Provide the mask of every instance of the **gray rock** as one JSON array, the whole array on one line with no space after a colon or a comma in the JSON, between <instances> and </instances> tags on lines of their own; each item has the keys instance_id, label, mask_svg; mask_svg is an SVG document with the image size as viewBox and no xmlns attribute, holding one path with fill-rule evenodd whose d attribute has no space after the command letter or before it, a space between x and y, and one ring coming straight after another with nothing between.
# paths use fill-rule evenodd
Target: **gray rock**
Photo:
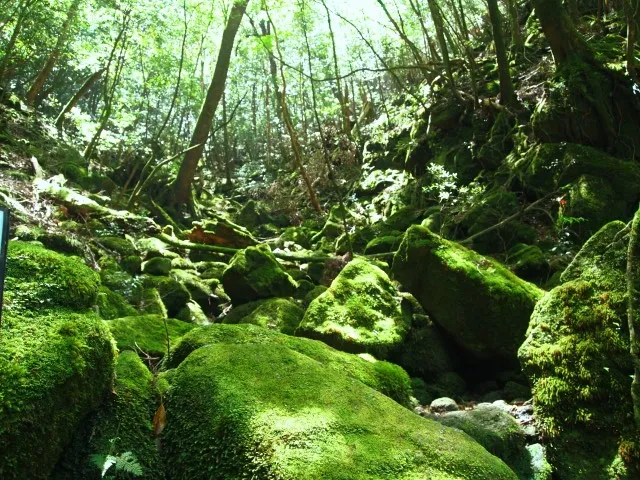
<instances>
[{"instance_id":1,"label":"gray rock","mask_svg":"<svg viewBox=\"0 0 640 480\"><path fill-rule=\"evenodd\" d=\"M453 399L446 397L441 397L431 402L430 407L431 411L439 413L446 412L452 412L460 410L457 404Z\"/></svg>"}]
</instances>

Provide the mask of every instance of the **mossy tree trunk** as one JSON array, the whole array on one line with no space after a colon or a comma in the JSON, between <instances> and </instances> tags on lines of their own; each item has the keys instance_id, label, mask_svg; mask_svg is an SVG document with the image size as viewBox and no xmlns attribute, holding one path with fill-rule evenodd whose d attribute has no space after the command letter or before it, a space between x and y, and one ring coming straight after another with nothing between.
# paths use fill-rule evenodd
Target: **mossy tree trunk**
<instances>
[{"instance_id":1,"label":"mossy tree trunk","mask_svg":"<svg viewBox=\"0 0 640 480\"><path fill-rule=\"evenodd\" d=\"M502 29L502 16L499 10L497 0L488 0L489 13L491 22L498 66L500 85L500 103L503 105L515 105L517 100L510 74L509 68L509 64L506 51Z\"/></svg>"},{"instance_id":2,"label":"mossy tree trunk","mask_svg":"<svg viewBox=\"0 0 640 480\"><path fill-rule=\"evenodd\" d=\"M535 11L540 21L543 32L550 45L556 65L560 66L564 64L572 58L577 57L592 59L593 56L583 37L578 32L569 14L562 4L561 0L534 0Z\"/></svg>"},{"instance_id":3,"label":"mossy tree trunk","mask_svg":"<svg viewBox=\"0 0 640 480\"><path fill-rule=\"evenodd\" d=\"M508 10L511 29L512 44L511 45L511 53L516 57L524 52L524 43L519 21L518 5L516 0L506 0Z\"/></svg>"},{"instance_id":4,"label":"mossy tree trunk","mask_svg":"<svg viewBox=\"0 0 640 480\"><path fill-rule=\"evenodd\" d=\"M634 407L634 417L637 429L640 429L640 319L640 208L636 213L632 222L628 251L627 266L627 280L628 322L630 341L630 350L634 371L631 393Z\"/></svg>"},{"instance_id":5,"label":"mossy tree trunk","mask_svg":"<svg viewBox=\"0 0 640 480\"><path fill-rule=\"evenodd\" d=\"M632 81L638 83L638 76L635 59L635 47L637 36L638 19L640 15L640 0L624 0L624 4L625 14L627 18L626 60L626 64L627 72Z\"/></svg>"},{"instance_id":6,"label":"mossy tree trunk","mask_svg":"<svg viewBox=\"0 0 640 480\"><path fill-rule=\"evenodd\" d=\"M56 119L55 124L58 130L62 130L64 119L67 113L69 113L77 104L89 91L102 76L106 70L106 68L102 68L88 77L81 87L67 103L62 110Z\"/></svg>"},{"instance_id":7,"label":"mossy tree trunk","mask_svg":"<svg viewBox=\"0 0 640 480\"><path fill-rule=\"evenodd\" d=\"M444 22L441 13L440 8L435 0L428 0L428 4L436 32L436 36L438 42L443 63L446 73L446 77L452 92L457 99L460 96L457 90L453 75L453 71L450 60L449 51L446 40Z\"/></svg>"}]
</instances>

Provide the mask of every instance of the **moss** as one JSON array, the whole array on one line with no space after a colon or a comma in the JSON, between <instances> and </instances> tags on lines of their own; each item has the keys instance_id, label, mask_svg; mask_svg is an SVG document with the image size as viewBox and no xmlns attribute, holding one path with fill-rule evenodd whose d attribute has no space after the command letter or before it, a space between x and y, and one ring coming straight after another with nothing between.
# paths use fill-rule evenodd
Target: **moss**
<instances>
[{"instance_id":1,"label":"moss","mask_svg":"<svg viewBox=\"0 0 640 480\"><path fill-rule=\"evenodd\" d=\"M128 239L119 237L111 236L102 237L97 240L99 244L108 250L118 253L121 257L125 258L131 256L136 256L138 252L134 244Z\"/></svg>"},{"instance_id":2,"label":"moss","mask_svg":"<svg viewBox=\"0 0 640 480\"><path fill-rule=\"evenodd\" d=\"M288 227L283 230L278 240L278 246L283 247L289 242L299 245L306 249L311 249L311 238L313 232L309 229L305 227Z\"/></svg>"},{"instance_id":3,"label":"moss","mask_svg":"<svg viewBox=\"0 0 640 480\"><path fill-rule=\"evenodd\" d=\"M452 397L458 399L462 397L466 390L466 383L462 377L454 372L446 372L438 377L433 387L439 391L439 396Z\"/></svg>"},{"instance_id":4,"label":"moss","mask_svg":"<svg viewBox=\"0 0 640 480\"><path fill-rule=\"evenodd\" d=\"M384 271L363 259L355 259L349 263L332 283L329 289L314 300L307 310L298 330L297 334L322 340L337 348L355 352L370 352L384 358L402 343L411 325L411 314L402 308L402 299Z\"/></svg>"},{"instance_id":5,"label":"moss","mask_svg":"<svg viewBox=\"0 0 640 480\"><path fill-rule=\"evenodd\" d=\"M257 301L251 302L235 306L222 318L222 322L226 324L236 324L243 323L242 321L245 317L249 315L261 305L268 300L259 300Z\"/></svg>"},{"instance_id":6,"label":"moss","mask_svg":"<svg viewBox=\"0 0 640 480\"><path fill-rule=\"evenodd\" d=\"M118 265L114 263L103 266L100 275L103 285L126 298L128 302L133 303L139 302L142 294L143 286L143 279L139 277L134 277L130 274L119 269Z\"/></svg>"},{"instance_id":7,"label":"moss","mask_svg":"<svg viewBox=\"0 0 640 480\"><path fill-rule=\"evenodd\" d=\"M190 259L180 257L182 258L175 258L171 260L171 265L173 269L188 270L196 270L196 266Z\"/></svg>"},{"instance_id":8,"label":"moss","mask_svg":"<svg viewBox=\"0 0 640 480\"><path fill-rule=\"evenodd\" d=\"M228 265L222 262L200 262L195 264L198 272L200 272L202 279L221 279L224 271Z\"/></svg>"},{"instance_id":9,"label":"moss","mask_svg":"<svg viewBox=\"0 0 640 480\"><path fill-rule=\"evenodd\" d=\"M520 211L522 207L515 193L503 190L496 190L485 195L467 214L461 224L466 230L469 236L483 231L499 223L505 218ZM473 248L481 253L496 253L501 252L518 243L533 243L536 239L536 232L533 227L518 221L511 221L500 227L477 238L473 242Z\"/></svg>"},{"instance_id":10,"label":"moss","mask_svg":"<svg viewBox=\"0 0 640 480\"><path fill-rule=\"evenodd\" d=\"M144 480L159 480L164 478L164 469L153 436L152 420L157 408L156 402L157 392L154 386L153 376L134 351L124 351L118 356L115 371L115 384L112 393L97 414L88 420L86 427L77 433L72 447L62 459L51 480L71 480L81 478L85 480L100 480L101 472L88 457L94 454L119 455L125 452L132 452L136 457L143 470L143 476L137 478Z\"/></svg>"},{"instance_id":11,"label":"moss","mask_svg":"<svg viewBox=\"0 0 640 480\"><path fill-rule=\"evenodd\" d=\"M208 314L212 313L216 304L214 301L212 288L206 281L202 281L195 272L191 271L176 269L171 272L171 277L184 286L187 290L194 301L199 304L203 311Z\"/></svg>"},{"instance_id":12,"label":"moss","mask_svg":"<svg viewBox=\"0 0 640 480\"><path fill-rule=\"evenodd\" d=\"M167 348L165 321L160 315L140 315L111 320L106 323L116 341L119 350L135 350L140 349L151 356L162 356L166 354ZM172 348L183 335L193 329L196 325L173 319L167 319L166 324L169 334L169 341Z\"/></svg>"},{"instance_id":13,"label":"moss","mask_svg":"<svg viewBox=\"0 0 640 480\"><path fill-rule=\"evenodd\" d=\"M547 279L550 269L550 265L541 248L535 245L517 244L509 250L507 257L512 270L521 278L531 281L543 281Z\"/></svg>"},{"instance_id":14,"label":"moss","mask_svg":"<svg viewBox=\"0 0 640 480\"><path fill-rule=\"evenodd\" d=\"M10 309L27 309L43 307L67 307L81 310L90 307L95 303L100 283L99 275L90 269L78 257L70 257L45 249L41 245L17 241L9 242L6 276L6 297L5 308Z\"/></svg>"},{"instance_id":15,"label":"moss","mask_svg":"<svg viewBox=\"0 0 640 480\"><path fill-rule=\"evenodd\" d=\"M270 299L261 304L249 314L240 320L239 323L245 323L252 324L279 331L283 333L292 335L300 323L304 314L304 310L289 300L276 298L278 299Z\"/></svg>"},{"instance_id":16,"label":"moss","mask_svg":"<svg viewBox=\"0 0 640 480\"><path fill-rule=\"evenodd\" d=\"M518 423L510 414L495 406L486 404L480 404L475 409L448 413L437 418L438 421L444 425L462 430L479 443L491 453L502 459L507 464L512 466L517 463L524 450L526 441L524 432Z\"/></svg>"},{"instance_id":17,"label":"moss","mask_svg":"<svg viewBox=\"0 0 640 480\"><path fill-rule=\"evenodd\" d=\"M209 319L202 309L199 304L191 300L178 314L176 318L180 320L198 325L205 325L209 323Z\"/></svg>"},{"instance_id":18,"label":"moss","mask_svg":"<svg viewBox=\"0 0 640 480\"><path fill-rule=\"evenodd\" d=\"M626 241L609 242L623 223L617 222L605 227L585 244L564 277L565 283L553 289L537 305L532 315L527 338L518 352L524 371L532 382L537 424L542 434L551 440L550 457L561 479L577 478L592 479L613 478L606 471L616 459L620 443L628 434L626 428L632 415L630 390L632 369L629 354L629 338L626 315Z\"/></svg>"},{"instance_id":19,"label":"moss","mask_svg":"<svg viewBox=\"0 0 640 480\"><path fill-rule=\"evenodd\" d=\"M98 407L110 387L113 373L113 346L109 332L94 312L76 313L63 310L40 310L16 314L9 308L4 311L0 348L0 467L0 478L8 480L47 479L64 448L71 440L76 429L87 414Z\"/></svg>"},{"instance_id":20,"label":"moss","mask_svg":"<svg viewBox=\"0 0 640 480\"><path fill-rule=\"evenodd\" d=\"M408 230L393 263L393 272L404 288L416 297L435 323L442 327L457 344L476 358L485 359L493 358L515 363L517 350L524 339L530 316L535 304L542 294L538 288L520 279L497 262L440 237L423 227L415 226Z\"/></svg>"},{"instance_id":21,"label":"moss","mask_svg":"<svg viewBox=\"0 0 640 480\"><path fill-rule=\"evenodd\" d=\"M167 411L171 419L165 431L164 442L168 475L200 479L221 479L240 478L249 470L253 478L338 479L378 479L382 478L452 480L456 478L501 480L517 478L506 466L465 435L422 418L362 384L336 371L328 371L326 367L307 356L280 345L246 344L203 346L178 367L167 401Z\"/></svg>"},{"instance_id":22,"label":"moss","mask_svg":"<svg viewBox=\"0 0 640 480\"><path fill-rule=\"evenodd\" d=\"M85 247L78 239L68 233L45 233L37 239L47 248L59 252L71 255L75 255L81 257L85 256Z\"/></svg>"},{"instance_id":23,"label":"moss","mask_svg":"<svg viewBox=\"0 0 640 480\"><path fill-rule=\"evenodd\" d=\"M129 304L123 296L103 286L99 290L97 300L98 314L104 319L108 320L137 314L136 310Z\"/></svg>"},{"instance_id":24,"label":"moss","mask_svg":"<svg viewBox=\"0 0 640 480\"><path fill-rule=\"evenodd\" d=\"M139 305L139 311L144 314L153 314L162 316L163 318L167 318L168 316L167 310L162 301L160 294L156 288L147 288L142 291L141 298Z\"/></svg>"},{"instance_id":25,"label":"moss","mask_svg":"<svg viewBox=\"0 0 640 480\"><path fill-rule=\"evenodd\" d=\"M402 240L402 236L383 236L372 239L367 245L364 252L366 255L382 253L394 252L397 248Z\"/></svg>"},{"instance_id":26,"label":"moss","mask_svg":"<svg viewBox=\"0 0 640 480\"><path fill-rule=\"evenodd\" d=\"M142 262L139 256L135 255L131 255L133 256L128 256L123 259L120 264L123 270L131 275L136 275L141 273Z\"/></svg>"},{"instance_id":27,"label":"moss","mask_svg":"<svg viewBox=\"0 0 640 480\"><path fill-rule=\"evenodd\" d=\"M192 352L205 345L218 344L278 344L306 355L323 364L328 368L345 373L353 377L404 405L408 405L410 392L409 377L400 366L377 360L373 357L365 354L361 356L350 354L336 350L319 341L285 335L275 331L249 324L233 325L215 324L193 330L185 335L172 351L167 364L168 368L175 368Z\"/></svg>"},{"instance_id":28,"label":"moss","mask_svg":"<svg viewBox=\"0 0 640 480\"><path fill-rule=\"evenodd\" d=\"M323 285L318 285L320 286L316 286L308 293L307 294L304 299L304 303L307 307L319 296L324 293L327 289L327 287Z\"/></svg>"},{"instance_id":29,"label":"moss","mask_svg":"<svg viewBox=\"0 0 640 480\"><path fill-rule=\"evenodd\" d=\"M168 275L172 268L172 263L171 259L162 257L154 257L142 263L141 268L142 272L146 274L161 276L164 276Z\"/></svg>"},{"instance_id":30,"label":"moss","mask_svg":"<svg viewBox=\"0 0 640 480\"><path fill-rule=\"evenodd\" d=\"M171 247L159 239L152 237L148 237L137 240L135 245L139 251L143 253L143 258L148 259L155 257L177 258L181 257L178 254L171 250Z\"/></svg>"},{"instance_id":31,"label":"moss","mask_svg":"<svg viewBox=\"0 0 640 480\"><path fill-rule=\"evenodd\" d=\"M153 288L157 289L170 317L175 317L191 298L188 290L183 284L171 277L157 276L145 276L143 279L143 284L145 288Z\"/></svg>"},{"instance_id":32,"label":"moss","mask_svg":"<svg viewBox=\"0 0 640 480\"><path fill-rule=\"evenodd\" d=\"M276 297L287 297L293 295L297 287L297 283L285 272L266 245L260 245L256 247L250 247L238 252L232 259L229 265L223 274L222 281L225 291L229 296L234 304L239 304L263 298Z\"/></svg>"}]
</instances>

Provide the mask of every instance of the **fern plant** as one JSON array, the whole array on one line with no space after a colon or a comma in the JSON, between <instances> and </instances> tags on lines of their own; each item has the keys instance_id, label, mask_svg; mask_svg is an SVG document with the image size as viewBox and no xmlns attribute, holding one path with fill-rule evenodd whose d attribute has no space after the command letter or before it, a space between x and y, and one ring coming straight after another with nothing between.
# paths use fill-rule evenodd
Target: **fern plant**
<instances>
[{"instance_id":1,"label":"fern plant","mask_svg":"<svg viewBox=\"0 0 640 480\"><path fill-rule=\"evenodd\" d=\"M110 455L97 454L91 456L92 462L102 471L101 476L106 480L115 480L119 478L126 478L127 476L138 477L143 476L143 470L136 457L132 452L128 451L116 456Z\"/></svg>"}]
</instances>

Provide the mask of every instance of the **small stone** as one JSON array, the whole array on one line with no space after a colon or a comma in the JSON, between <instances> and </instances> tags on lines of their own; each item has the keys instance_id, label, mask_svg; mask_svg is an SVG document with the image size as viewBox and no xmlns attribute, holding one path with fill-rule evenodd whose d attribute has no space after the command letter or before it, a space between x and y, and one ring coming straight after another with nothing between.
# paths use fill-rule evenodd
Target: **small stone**
<instances>
[{"instance_id":1,"label":"small stone","mask_svg":"<svg viewBox=\"0 0 640 480\"><path fill-rule=\"evenodd\" d=\"M163 276L168 275L172 268L171 259L162 257L154 257L149 260L142 263L142 272L147 274L154 275Z\"/></svg>"},{"instance_id":2,"label":"small stone","mask_svg":"<svg viewBox=\"0 0 640 480\"><path fill-rule=\"evenodd\" d=\"M445 412L458 411L459 409L458 405L453 399L446 397L441 397L431 402L430 407L431 411L439 413Z\"/></svg>"}]
</instances>

